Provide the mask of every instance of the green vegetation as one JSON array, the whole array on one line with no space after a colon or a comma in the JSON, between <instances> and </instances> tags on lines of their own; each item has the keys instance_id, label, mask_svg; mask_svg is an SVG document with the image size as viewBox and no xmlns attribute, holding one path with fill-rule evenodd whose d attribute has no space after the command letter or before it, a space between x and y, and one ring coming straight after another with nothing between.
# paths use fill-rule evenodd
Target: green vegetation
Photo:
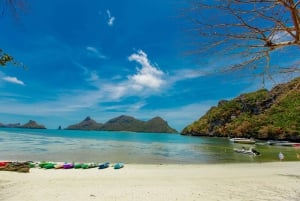
<instances>
[{"instance_id":1,"label":"green vegetation","mask_svg":"<svg viewBox=\"0 0 300 201\"><path fill-rule=\"evenodd\" d=\"M99 130L100 128L103 124L99 123L98 124L95 120L91 119L89 116L87 117L81 122L80 123L68 126L67 130Z\"/></svg>"},{"instance_id":2,"label":"green vegetation","mask_svg":"<svg viewBox=\"0 0 300 201\"><path fill-rule=\"evenodd\" d=\"M90 118L91 117L88 117L80 123L69 126L65 129L72 130L92 130L113 131L126 131L139 132L172 133L176 133L178 132L174 129L168 126L168 123L161 118L159 117L152 118L151 120L145 122L126 115L122 115L120 116L112 119L108 121L104 124L98 123Z\"/></svg>"},{"instance_id":3,"label":"green vegetation","mask_svg":"<svg viewBox=\"0 0 300 201\"><path fill-rule=\"evenodd\" d=\"M241 137L252 137L262 139L277 139L300 140L300 77L285 84L276 85L270 92L264 89L251 93L243 94L233 100L227 101L220 101L218 107L212 107L202 118L183 129L182 134L185 135L206 136Z\"/></svg>"},{"instance_id":4,"label":"green vegetation","mask_svg":"<svg viewBox=\"0 0 300 201\"><path fill-rule=\"evenodd\" d=\"M5 53L0 49L0 66L5 66L7 63L14 62L14 61L13 57Z\"/></svg>"}]
</instances>

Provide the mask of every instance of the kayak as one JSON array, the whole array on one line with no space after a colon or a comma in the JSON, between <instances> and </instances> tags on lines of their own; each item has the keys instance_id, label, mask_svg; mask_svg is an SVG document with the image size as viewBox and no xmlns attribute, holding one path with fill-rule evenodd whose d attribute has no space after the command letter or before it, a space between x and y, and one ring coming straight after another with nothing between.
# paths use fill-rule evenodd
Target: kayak
<instances>
[{"instance_id":1,"label":"kayak","mask_svg":"<svg viewBox=\"0 0 300 201\"><path fill-rule=\"evenodd\" d=\"M10 163L8 162L0 162L0 167L4 167L8 165Z\"/></svg>"},{"instance_id":2,"label":"kayak","mask_svg":"<svg viewBox=\"0 0 300 201\"><path fill-rule=\"evenodd\" d=\"M45 168L43 167L49 163L45 161L44 161L41 162L37 165L41 168Z\"/></svg>"},{"instance_id":3,"label":"kayak","mask_svg":"<svg viewBox=\"0 0 300 201\"><path fill-rule=\"evenodd\" d=\"M96 167L96 164L94 163L84 163L83 165L82 163L82 168L85 169L92 168Z\"/></svg>"},{"instance_id":4,"label":"kayak","mask_svg":"<svg viewBox=\"0 0 300 201\"><path fill-rule=\"evenodd\" d=\"M75 163L74 166L75 169L83 168L82 167L83 164L79 163Z\"/></svg>"},{"instance_id":5,"label":"kayak","mask_svg":"<svg viewBox=\"0 0 300 201\"><path fill-rule=\"evenodd\" d=\"M53 169L54 168L56 164L54 163L48 163L44 165L43 168L48 169Z\"/></svg>"},{"instance_id":6,"label":"kayak","mask_svg":"<svg viewBox=\"0 0 300 201\"><path fill-rule=\"evenodd\" d=\"M110 163L108 162L104 163L103 163L98 166L98 169L104 169L109 167Z\"/></svg>"},{"instance_id":7,"label":"kayak","mask_svg":"<svg viewBox=\"0 0 300 201\"><path fill-rule=\"evenodd\" d=\"M51 169L55 167L56 163L52 162L49 162L43 161L38 164L38 165L40 168Z\"/></svg>"},{"instance_id":8,"label":"kayak","mask_svg":"<svg viewBox=\"0 0 300 201\"><path fill-rule=\"evenodd\" d=\"M57 163L54 168L57 169L59 169L63 168L64 163Z\"/></svg>"},{"instance_id":9,"label":"kayak","mask_svg":"<svg viewBox=\"0 0 300 201\"><path fill-rule=\"evenodd\" d=\"M30 169L31 168L35 168L37 165L37 163L31 162L29 164Z\"/></svg>"},{"instance_id":10,"label":"kayak","mask_svg":"<svg viewBox=\"0 0 300 201\"><path fill-rule=\"evenodd\" d=\"M63 169L71 169L75 166L71 163L67 163L63 164Z\"/></svg>"},{"instance_id":11,"label":"kayak","mask_svg":"<svg viewBox=\"0 0 300 201\"><path fill-rule=\"evenodd\" d=\"M114 169L120 169L124 167L124 164L122 163L117 163L114 165Z\"/></svg>"}]
</instances>

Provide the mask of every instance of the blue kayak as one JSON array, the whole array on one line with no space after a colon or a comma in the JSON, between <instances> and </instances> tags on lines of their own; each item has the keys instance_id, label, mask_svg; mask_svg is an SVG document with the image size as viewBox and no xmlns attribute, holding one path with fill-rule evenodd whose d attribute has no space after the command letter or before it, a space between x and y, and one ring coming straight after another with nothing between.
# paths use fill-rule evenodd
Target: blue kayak
<instances>
[{"instance_id":1,"label":"blue kayak","mask_svg":"<svg viewBox=\"0 0 300 201\"><path fill-rule=\"evenodd\" d=\"M98 166L98 169L104 169L109 167L110 163L108 162L104 163L103 163Z\"/></svg>"},{"instance_id":2,"label":"blue kayak","mask_svg":"<svg viewBox=\"0 0 300 201\"><path fill-rule=\"evenodd\" d=\"M120 169L124 167L124 164L122 163L117 163L114 165L114 169Z\"/></svg>"}]
</instances>

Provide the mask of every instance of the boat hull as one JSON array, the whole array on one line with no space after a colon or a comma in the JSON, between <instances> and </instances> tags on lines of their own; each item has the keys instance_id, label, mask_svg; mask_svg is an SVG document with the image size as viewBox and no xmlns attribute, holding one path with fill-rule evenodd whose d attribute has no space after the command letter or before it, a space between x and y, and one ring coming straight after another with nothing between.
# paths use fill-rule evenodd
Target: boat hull
<instances>
[{"instance_id":1,"label":"boat hull","mask_svg":"<svg viewBox=\"0 0 300 201\"><path fill-rule=\"evenodd\" d=\"M234 143L247 144L254 144L257 142L253 139L241 138L231 138L230 141Z\"/></svg>"}]
</instances>

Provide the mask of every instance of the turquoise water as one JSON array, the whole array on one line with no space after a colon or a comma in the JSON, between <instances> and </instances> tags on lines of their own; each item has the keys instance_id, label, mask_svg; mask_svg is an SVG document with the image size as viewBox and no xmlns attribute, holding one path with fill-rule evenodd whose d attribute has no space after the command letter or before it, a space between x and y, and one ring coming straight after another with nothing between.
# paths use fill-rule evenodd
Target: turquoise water
<instances>
[{"instance_id":1,"label":"turquoise water","mask_svg":"<svg viewBox=\"0 0 300 201\"><path fill-rule=\"evenodd\" d=\"M278 147L259 144L255 145L247 145L233 144L226 138L212 138L183 136L176 134L150 133L118 132L88 131L54 130L49 129L45 130L17 129L0 129L0 160L29 160L38 161L42 160L59 161L100 162L108 161L115 162L157 164L166 163L187 164L216 163L253 162L259 162L278 161L278 153L281 152L285 154L285 160L289 161L298 160L295 154L300 153L300 149L289 147ZM251 146L258 150L263 155L255 157L234 152L232 148L240 148L243 146Z\"/></svg>"}]
</instances>

